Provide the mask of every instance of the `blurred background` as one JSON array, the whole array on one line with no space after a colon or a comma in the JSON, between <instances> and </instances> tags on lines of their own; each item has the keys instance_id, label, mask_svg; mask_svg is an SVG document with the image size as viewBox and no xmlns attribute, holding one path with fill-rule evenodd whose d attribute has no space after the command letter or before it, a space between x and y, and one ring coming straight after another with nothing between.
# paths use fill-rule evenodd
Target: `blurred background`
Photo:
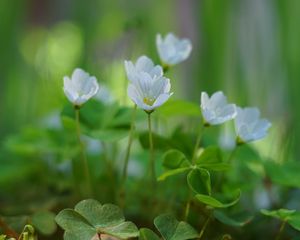
<instances>
[{"instance_id":1,"label":"blurred background","mask_svg":"<svg viewBox=\"0 0 300 240\"><path fill-rule=\"evenodd\" d=\"M159 63L155 42L156 34L172 32L179 36L191 39L193 46L192 57L167 73L171 80L175 99L184 99L199 103L200 91L206 91L210 94L221 89L231 102L235 102L242 106L256 106L260 108L263 117L270 119L273 124L272 132L267 139L259 143L263 151L278 162L289 159L297 159L300 155L300 107L300 81L300 0L164 0L93 0L89 1L71 0L0 0L0 142L5 144L8 137L19 132L26 126L38 126L45 122L52 126L58 123L56 118L66 102L62 89L64 75L70 75L75 67L81 67L96 77L102 86L106 86L112 96L122 104L131 104L125 91L127 84L123 63L126 59L135 61L140 55L147 55ZM22 172L12 172L10 167L0 169L0 184L4 185L12 178L17 178L26 171L26 167L22 168ZM0 162L6 162L10 160L7 154L0 153ZM0 201L5 194L0 188Z\"/></svg>"}]
</instances>

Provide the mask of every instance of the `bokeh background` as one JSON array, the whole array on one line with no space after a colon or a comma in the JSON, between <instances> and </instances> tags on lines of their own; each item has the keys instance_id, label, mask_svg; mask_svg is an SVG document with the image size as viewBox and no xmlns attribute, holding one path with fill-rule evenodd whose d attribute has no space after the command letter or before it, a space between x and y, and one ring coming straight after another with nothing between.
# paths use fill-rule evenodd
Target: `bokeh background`
<instances>
[{"instance_id":1,"label":"bokeh background","mask_svg":"<svg viewBox=\"0 0 300 240\"><path fill-rule=\"evenodd\" d=\"M181 37L190 38L193 44L193 50L190 58L169 72L175 99L185 99L198 103L201 91L206 91L210 94L218 90L224 91L230 101L238 103L242 106L258 106L263 116L271 120L273 127L267 140L261 141L257 147L264 153L279 162L289 159L296 160L300 154L300 110L299 106L300 98L300 0L143 0L94 0L88 1L74 0L0 0L0 134L1 146L7 145L7 139L13 134L19 133L25 126L39 126L44 123L56 125L55 119L67 101L62 92L63 76L70 75L75 67L80 67L96 76L102 86L106 87L114 98L122 104L130 104L125 91L127 84L123 63L125 59L134 60L141 55L147 55L159 63L155 43L156 33L166 34L172 32ZM10 171L10 167L4 168L0 168L0 179L2 198L5 194L2 188L24 173ZM1 152L0 163L9 161L9 157ZM19 190L14 185L14 191Z\"/></svg>"}]
</instances>

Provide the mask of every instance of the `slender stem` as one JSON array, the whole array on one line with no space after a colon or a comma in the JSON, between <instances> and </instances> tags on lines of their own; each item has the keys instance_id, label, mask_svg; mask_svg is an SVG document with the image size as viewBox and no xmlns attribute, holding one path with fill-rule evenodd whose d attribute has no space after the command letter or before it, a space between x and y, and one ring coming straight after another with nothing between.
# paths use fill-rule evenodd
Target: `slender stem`
<instances>
[{"instance_id":1,"label":"slender stem","mask_svg":"<svg viewBox=\"0 0 300 240\"><path fill-rule=\"evenodd\" d=\"M282 235L286 225L286 221L283 221L281 224L280 228L276 236L276 240L280 240L280 239Z\"/></svg>"},{"instance_id":2,"label":"slender stem","mask_svg":"<svg viewBox=\"0 0 300 240\"><path fill-rule=\"evenodd\" d=\"M227 160L227 163L231 163L231 162L233 159L237 151L239 145L236 145L232 151L231 152Z\"/></svg>"},{"instance_id":3,"label":"slender stem","mask_svg":"<svg viewBox=\"0 0 300 240\"><path fill-rule=\"evenodd\" d=\"M153 182L154 185L155 183L156 177L155 173L155 169L154 152L153 139L152 134L152 130L151 117L151 113L148 113L148 122L149 138L149 143L150 151L149 155L150 165L150 172L151 178Z\"/></svg>"},{"instance_id":4,"label":"slender stem","mask_svg":"<svg viewBox=\"0 0 300 240\"><path fill-rule=\"evenodd\" d=\"M199 234L199 238L198 239L200 240L202 237L209 223L212 213L213 209L208 216Z\"/></svg>"},{"instance_id":5,"label":"slender stem","mask_svg":"<svg viewBox=\"0 0 300 240\"><path fill-rule=\"evenodd\" d=\"M91 188L91 183L89 170L88 163L85 151L83 142L81 140L80 120L80 109L75 107L76 129L76 131L78 142L80 146L81 155L82 159L82 162L84 170L87 183L88 190L88 194L90 194L92 193Z\"/></svg>"},{"instance_id":6,"label":"slender stem","mask_svg":"<svg viewBox=\"0 0 300 240\"><path fill-rule=\"evenodd\" d=\"M133 140L134 131L135 127L135 118L137 109L137 105L135 103L134 108L132 114L132 116L130 130L129 136L128 143L125 156L123 171L123 177L122 175L123 183L123 185L126 181L127 177L128 166L130 154L132 142Z\"/></svg>"},{"instance_id":7,"label":"slender stem","mask_svg":"<svg viewBox=\"0 0 300 240\"><path fill-rule=\"evenodd\" d=\"M192 159L192 164L194 164L196 160L197 155L197 151L199 147L201 141L201 137L202 138L205 126L206 125L202 125L202 126L197 137L196 143L194 149Z\"/></svg>"},{"instance_id":8,"label":"slender stem","mask_svg":"<svg viewBox=\"0 0 300 240\"><path fill-rule=\"evenodd\" d=\"M196 159L197 155L197 152L200 145L201 139L202 138L205 127L204 123L201 128L197 137L196 142L193 153L192 158L192 164L195 164ZM190 208L192 195L191 190L189 190L188 200L186 204L184 216L184 219L186 222L189 215Z\"/></svg>"}]
</instances>

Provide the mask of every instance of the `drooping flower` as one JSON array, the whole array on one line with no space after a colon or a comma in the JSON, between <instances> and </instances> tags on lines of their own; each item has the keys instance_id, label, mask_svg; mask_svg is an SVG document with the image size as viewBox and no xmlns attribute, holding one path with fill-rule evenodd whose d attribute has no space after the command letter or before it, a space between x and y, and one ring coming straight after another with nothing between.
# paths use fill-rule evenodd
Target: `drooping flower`
<instances>
[{"instance_id":1,"label":"drooping flower","mask_svg":"<svg viewBox=\"0 0 300 240\"><path fill-rule=\"evenodd\" d=\"M233 119L236 115L236 108L235 104L229 104L228 105L226 96L220 91L218 91L213 94L210 98L206 92L202 92L201 95L201 108L203 117L206 125L216 125L221 124L229 120Z\"/></svg>"},{"instance_id":2,"label":"drooping flower","mask_svg":"<svg viewBox=\"0 0 300 240\"><path fill-rule=\"evenodd\" d=\"M249 107L243 108L237 107L237 115L235 119L235 128L237 135L237 143L242 143L249 142L257 140L264 138L267 134L268 129L271 127L271 123L266 119L261 119L260 116L260 112L258 108L253 107Z\"/></svg>"},{"instance_id":3,"label":"drooping flower","mask_svg":"<svg viewBox=\"0 0 300 240\"><path fill-rule=\"evenodd\" d=\"M153 78L150 74L144 72L140 72L135 82L131 82L128 87L128 94L132 101L140 108L150 113L156 108L160 106L168 100L173 93L170 93L171 84L169 79L162 76L156 76L155 74Z\"/></svg>"},{"instance_id":4,"label":"drooping flower","mask_svg":"<svg viewBox=\"0 0 300 240\"><path fill-rule=\"evenodd\" d=\"M63 78L64 82L64 86L63 89L66 96L73 105L79 107L87 101L92 97L98 93L99 87L96 77L92 76L91 76L86 72L81 69L77 68L73 71L72 77L70 79L67 75Z\"/></svg>"},{"instance_id":5,"label":"drooping flower","mask_svg":"<svg viewBox=\"0 0 300 240\"><path fill-rule=\"evenodd\" d=\"M134 64L130 61L126 61L124 62L126 73L128 78L131 82L135 82L138 81L139 76L138 78L139 73L143 72L148 73L153 79L155 76L159 77L163 75L163 71L161 66L157 65L154 65L154 64L151 59L146 56L142 56L138 58L135 64Z\"/></svg>"},{"instance_id":6,"label":"drooping flower","mask_svg":"<svg viewBox=\"0 0 300 240\"><path fill-rule=\"evenodd\" d=\"M174 34L170 33L169 32L163 40L162 36L159 34L157 34L156 39L156 44L160 58L163 63L167 65L174 65L179 63L185 60L189 57L190 54L192 49L192 45L189 39L184 38L182 39L178 39Z\"/></svg>"}]
</instances>

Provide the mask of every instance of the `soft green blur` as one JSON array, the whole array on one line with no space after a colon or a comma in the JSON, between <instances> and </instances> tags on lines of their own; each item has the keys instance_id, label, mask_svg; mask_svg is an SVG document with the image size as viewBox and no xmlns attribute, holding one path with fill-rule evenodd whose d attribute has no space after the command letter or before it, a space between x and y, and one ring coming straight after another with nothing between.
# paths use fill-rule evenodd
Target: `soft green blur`
<instances>
[{"instance_id":1,"label":"soft green blur","mask_svg":"<svg viewBox=\"0 0 300 240\"><path fill-rule=\"evenodd\" d=\"M296 144L300 138L300 126L296 124L300 119L299 101L300 55L300 33L298 23L300 19L300 2L296 0L282 1L257 0L229 1L210 0L146 1L135 0L129 1L113 1L109 0L89 1L20 1L1 0L0 5L0 44L1 90L0 127L1 139L5 139L8 134L16 132L25 125L34 123L51 112L60 109L65 99L62 92L62 77L70 74L75 67L81 67L97 77L101 84L105 84L122 103L128 102L125 89L127 84L124 73L123 64L124 59L134 59L143 54L149 55L158 62L155 46L155 34L173 32L180 36L190 38L193 43L192 57L169 73L175 93L174 98L186 98L198 102L201 90L211 93L216 90L223 90L230 100L253 106L258 106L262 111L262 115L271 119L273 123L273 131L277 137L276 149L285 150L288 157L297 156L299 149Z\"/></svg>"}]
</instances>

